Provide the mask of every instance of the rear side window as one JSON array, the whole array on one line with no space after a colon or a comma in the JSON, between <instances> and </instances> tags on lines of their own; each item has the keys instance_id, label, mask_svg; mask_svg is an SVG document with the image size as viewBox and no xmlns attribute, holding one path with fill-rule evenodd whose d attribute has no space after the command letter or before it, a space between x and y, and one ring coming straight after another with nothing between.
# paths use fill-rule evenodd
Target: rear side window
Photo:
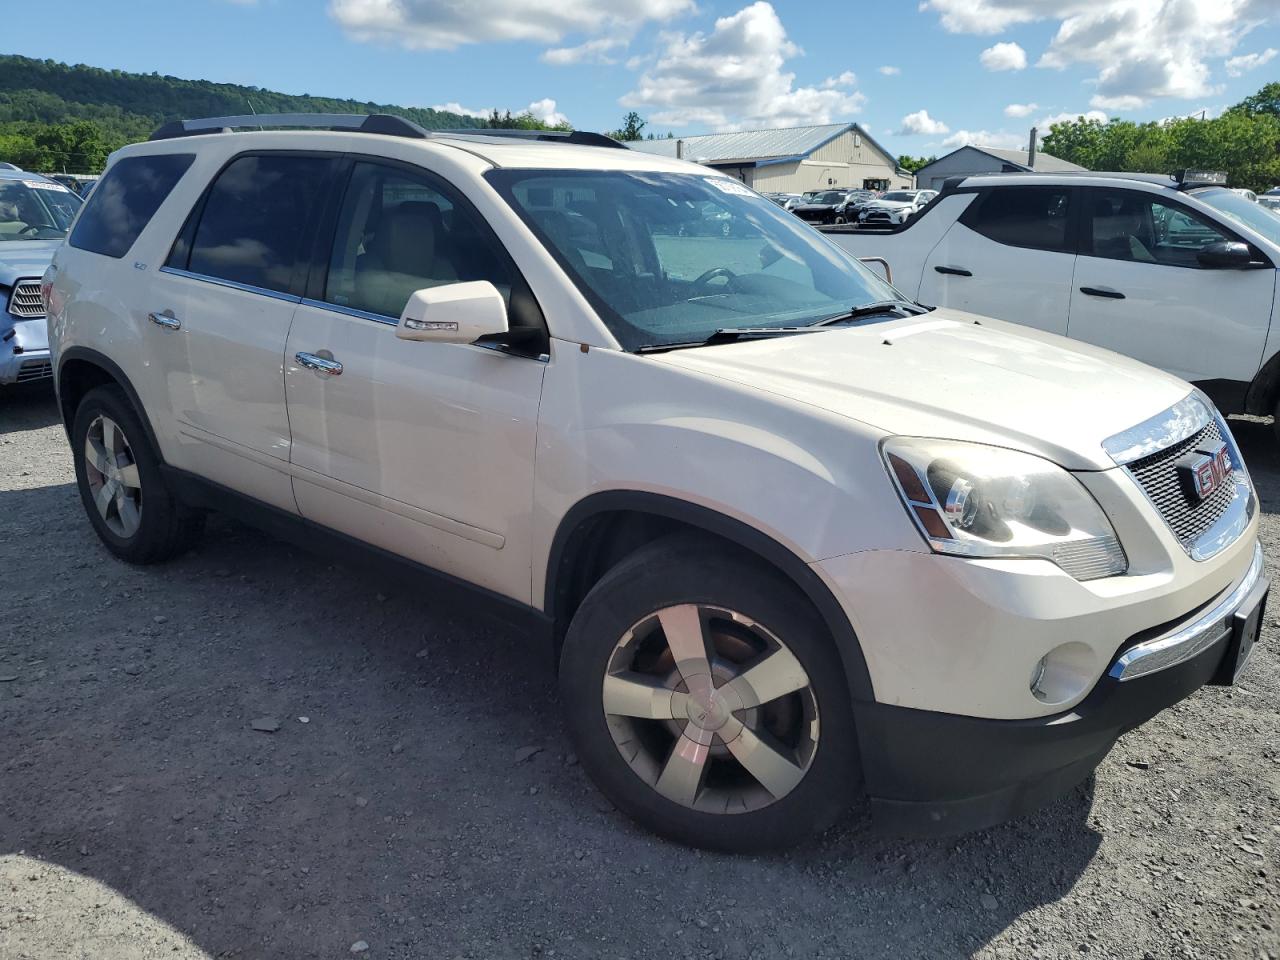
<instances>
[{"instance_id":1,"label":"rear side window","mask_svg":"<svg viewBox=\"0 0 1280 960\"><path fill-rule=\"evenodd\" d=\"M1071 191L1062 187L1012 187L993 189L967 210L960 220L964 225L994 241L1012 246L1055 251L1066 251L1070 245L1068 231Z\"/></svg>"},{"instance_id":2,"label":"rear side window","mask_svg":"<svg viewBox=\"0 0 1280 960\"><path fill-rule=\"evenodd\" d=\"M194 154L165 154L148 156L127 157L116 162L97 184L69 238L70 246L120 259L126 254L174 186L194 161Z\"/></svg>"},{"instance_id":3,"label":"rear side window","mask_svg":"<svg viewBox=\"0 0 1280 960\"><path fill-rule=\"evenodd\" d=\"M198 274L273 291L286 292L295 286L309 250L310 228L333 165L331 157L279 154L242 156L229 164L210 186L193 233L185 228L169 259L169 264Z\"/></svg>"}]
</instances>

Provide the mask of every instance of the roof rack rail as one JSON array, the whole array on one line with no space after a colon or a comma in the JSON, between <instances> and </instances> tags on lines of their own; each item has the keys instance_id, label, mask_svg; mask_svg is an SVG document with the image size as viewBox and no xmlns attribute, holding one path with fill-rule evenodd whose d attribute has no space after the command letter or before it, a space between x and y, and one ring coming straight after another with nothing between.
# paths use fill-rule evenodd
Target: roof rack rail
<instances>
[{"instance_id":1,"label":"roof rack rail","mask_svg":"<svg viewBox=\"0 0 1280 960\"><path fill-rule=\"evenodd\" d=\"M188 136L227 132L237 128L297 128L320 129L379 134L425 140L430 134L418 125L402 117L384 114L349 114L285 113L278 114L244 115L172 121L161 126L152 133L149 139L153 141Z\"/></svg>"},{"instance_id":2,"label":"roof rack rail","mask_svg":"<svg viewBox=\"0 0 1280 960\"><path fill-rule=\"evenodd\" d=\"M433 129L432 134L444 136L479 136L518 139L549 142L558 142L577 145L627 149L625 144L604 134L581 130L566 131L526 129L491 128Z\"/></svg>"}]
</instances>

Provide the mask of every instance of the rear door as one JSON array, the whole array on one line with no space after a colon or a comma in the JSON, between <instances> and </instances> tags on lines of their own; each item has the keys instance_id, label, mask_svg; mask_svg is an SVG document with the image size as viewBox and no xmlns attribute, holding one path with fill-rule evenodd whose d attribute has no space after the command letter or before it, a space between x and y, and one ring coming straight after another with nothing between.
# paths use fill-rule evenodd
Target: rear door
<instances>
[{"instance_id":1,"label":"rear door","mask_svg":"<svg viewBox=\"0 0 1280 960\"><path fill-rule=\"evenodd\" d=\"M1068 335L1134 357L1216 391L1227 386L1216 381L1248 383L1259 369L1271 314L1276 272L1268 269L1214 269L1201 266L1196 255L1211 243L1242 238L1167 195L1129 189L1095 188L1089 192L1088 215L1072 296ZM1239 389L1222 393L1241 395Z\"/></svg>"},{"instance_id":2,"label":"rear door","mask_svg":"<svg viewBox=\"0 0 1280 960\"><path fill-rule=\"evenodd\" d=\"M1075 261L1073 236L1077 189L1064 186L1021 185L988 189L967 207L926 259L918 298L921 302L964 310L1065 335Z\"/></svg>"},{"instance_id":3,"label":"rear door","mask_svg":"<svg viewBox=\"0 0 1280 960\"><path fill-rule=\"evenodd\" d=\"M284 393L283 358L289 327L305 284L307 260L317 212L338 161L336 156L282 151L241 154L227 162L196 205L149 290L148 312L153 362L160 367L180 443L176 464L225 486L290 512L297 512L288 471L290 436Z\"/></svg>"}]
</instances>

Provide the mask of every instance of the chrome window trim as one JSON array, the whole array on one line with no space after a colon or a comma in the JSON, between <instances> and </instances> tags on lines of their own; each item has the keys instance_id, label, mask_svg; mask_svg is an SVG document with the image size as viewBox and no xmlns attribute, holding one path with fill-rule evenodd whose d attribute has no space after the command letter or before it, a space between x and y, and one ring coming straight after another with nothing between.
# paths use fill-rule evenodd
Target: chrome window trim
<instances>
[{"instance_id":1,"label":"chrome window trim","mask_svg":"<svg viewBox=\"0 0 1280 960\"><path fill-rule=\"evenodd\" d=\"M331 311L343 315L398 327L399 322L398 318L394 318L333 303L309 298L301 298L300 305Z\"/></svg>"},{"instance_id":2,"label":"chrome window trim","mask_svg":"<svg viewBox=\"0 0 1280 960\"><path fill-rule=\"evenodd\" d=\"M297 304L303 299L297 296L273 290L226 279L202 274L174 267L162 266L159 272L186 278L268 297L274 299Z\"/></svg>"},{"instance_id":3,"label":"chrome window trim","mask_svg":"<svg viewBox=\"0 0 1280 960\"><path fill-rule=\"evenodd\" d=\"M1263 555L1261 545L1255 543L1252 562L1241 581L1228 595L1192 621L1164 635L1138 644L1126 651L1117 659L1108 672L1109 676L1121 682L1134 679L1178 665L1200 654L1230 634L1232 617L1261 577L1263 569Z\"/></svg>"}]
</instances>

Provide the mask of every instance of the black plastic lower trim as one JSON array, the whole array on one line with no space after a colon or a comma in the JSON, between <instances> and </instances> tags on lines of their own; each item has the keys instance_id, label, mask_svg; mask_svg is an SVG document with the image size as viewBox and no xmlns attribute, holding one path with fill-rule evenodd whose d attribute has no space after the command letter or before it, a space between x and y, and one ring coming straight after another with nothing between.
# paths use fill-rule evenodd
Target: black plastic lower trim
<instances>
[{"instance_id":1,"label":"black plastic lower trim","mask_svg":"<svg viewBox=\"0 0 1280 960\"><path fill-rule=\"evenodd\" d=\"M1038 808L1085 779L1122 735L1213 680L1229 646L1226 637L1193 659L1165 670L1121 683L1106 675L1083 702L1065 713L1027 720L990 720L866 702L854 703L866 785L877 824L893 833L922 836L951 834L986 828Z\"/></svg>"},{"instance_id":2,"label":"black plastic lower trim","mask_svg":"<svg viewBox=\"0 0 1280 960\"><path fill-rule=\"evenodd\" d=\"M1250 381L1239 381L1227 379L1215 379L1211 380L1198 381L1194 384L1210 398L1222 414L1227 415L1246 412L1246 405L1251 386Z\"/></svg>"},{"instance_id":3,"label":"black plastic lower trim","mask_svg":"<svg viewBox=\"0 0 1280 960\"><path fill-rule=\"evenodd\" d=\"M503 623L529 633L537 640L551 643L552 620L536 608L401 556L239 493L219 484L169 465L162 465L161 470L170 489L185 503L193 507L225 513L280 539L351 565L357 559L361 570L420 586L424 577L443 588L470 595L482 601L480 611Z\"/></svg>"}]
</instances>

